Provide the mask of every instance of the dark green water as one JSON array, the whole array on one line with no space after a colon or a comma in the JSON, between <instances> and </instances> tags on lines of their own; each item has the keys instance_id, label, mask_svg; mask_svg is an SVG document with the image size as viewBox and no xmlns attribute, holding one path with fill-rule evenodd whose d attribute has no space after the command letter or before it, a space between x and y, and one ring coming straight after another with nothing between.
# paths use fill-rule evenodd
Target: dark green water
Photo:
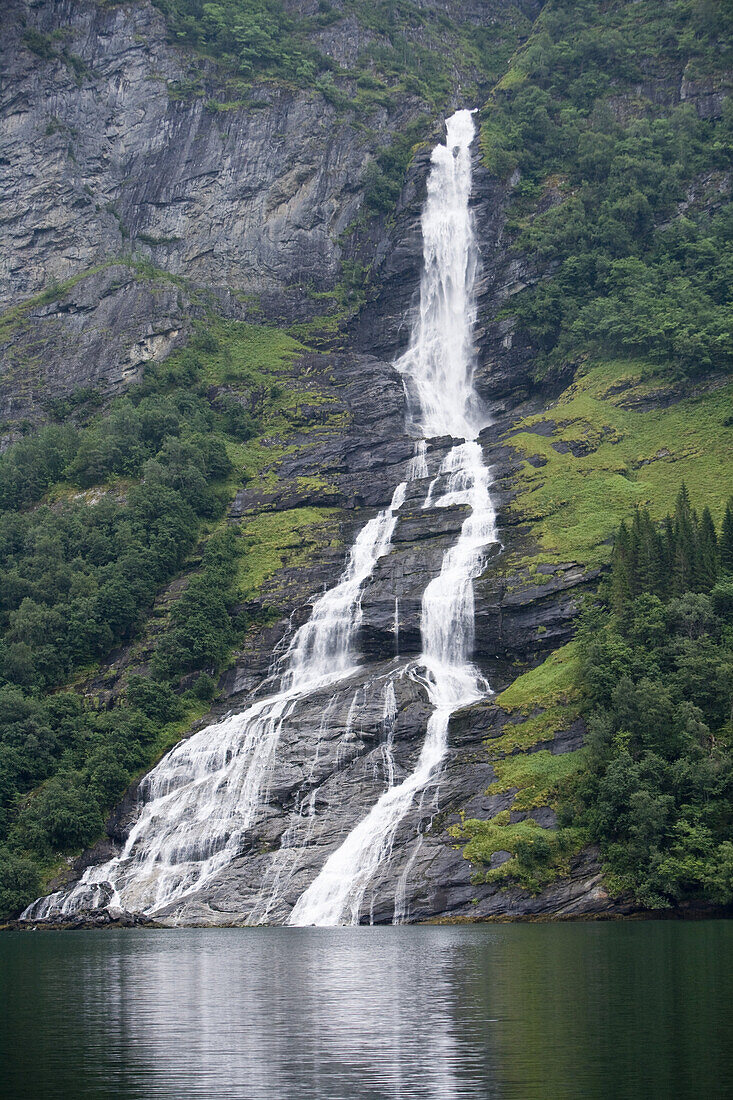
<instances>
[{"instance_id":1,"label":"dark green water","mask_svg":"<svg viewBox=\"0 0 733 1100\"><path fill-rule=\"evenodd\" d=\"M0 975L3 1023L0 1044L0 1093L9 1100L88 1097L247 1100L362 1100L380 1097L440 1100L469 1097L556 1098L733 1097L733 922L711 922L337 929L143 930L0 934Z\"/></svg>"}]
</instances>

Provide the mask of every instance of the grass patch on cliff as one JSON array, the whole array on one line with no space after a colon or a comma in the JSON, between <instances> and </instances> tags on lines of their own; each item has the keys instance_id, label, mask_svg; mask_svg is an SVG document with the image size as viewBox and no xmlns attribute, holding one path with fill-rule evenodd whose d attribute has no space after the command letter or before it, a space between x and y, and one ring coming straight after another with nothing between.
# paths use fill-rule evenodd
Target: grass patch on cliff
<instances>
[{"instance_id":1,"label":"grass patch on cliff","mask_svg":"<svg viewBox=\"0 0 733 1100\"><path fill-rule=\"evenodd\" d=\"M520 718L518 722L506 725L501 735L485 742L495 778L486 793L492 795L515 791L511 810L524 812L558 804L565 784L584 767L585 749L558 754L546 750L530 751L539 743L552 740L555 734L567 729L580 714L579 657L576 643L572 642L552 653L542 664L519 677L494 701L506 711ZM463 844L463 856L478 867L471 880L477 883L517 884L531 893L537 893L569 870L569 860L584 844L580 831L565 828L545 829L531 819L511 823L508 809L487 820L468 819L448 830L450 835ZM509 852L512 857L498 867L490 867L493 854L498 851Z\"/></svg>"},{"instance_id":2,"label":"grass patch on cliff","mask_svg":"<svg viewBox=\"0 0 733 1100\"><path fill-rule=\"evenodd\" d=\"M577 680L579 660L576 644L571 642L555 651L540 665L519 677L494 700L503 708L510 712L528 713L536 707L549 707L559 703L565 704L577 698Z\"/></svg>"},{"instance_id":3,"label":"grass patch on cliff","mask_svg":"<svg viewBox=\"0 0 733 1100\"><path fill-rule=\"evenodd\" d=\"M34 309L62 299L66 293L83 280L121 262L120 260L105 262L84 270L63 281L51 279L43 291L30 297L7 310L0 317L0 343L10 338L27 319L30 312Z\"/></svg>"},{"instance_id":4,"label":"grass patch on cliff","mask_svg":"<svg viewBox=\"0 0 733 1100\"><path fill-rule=\"evenodd\" d=\"M161 269L149 262L123 255L85 269L62 281L52 278L42 291L28 298L0 314L0 345L9 345L4 350L0 384L7 388L9 384L25 393L38 393L35 399L41 407L54 413L53 405L57 400L62 406L66 399L47 399L44 387L47 373L46 357L43 351L43 343L61 345L72 338L57 315L50 311L37 314L45 306L64 302L70 292L85 280L113 268L122 268L129 272L135 281L148 283L152 289L165 283L184 288L188 285L185 280ZM116 290L119 284L113 283L108 289L108 294Z\"/></svg>"},{"instance_id":5,"label":"grass patch on cliff","mask_svg":"<svg viewBox=\"0 0 733 1100\"><path fill-rule=\"evenodd\" d=\"M611 537L621 520L629 516L637 504L648 508L653 518L660 519L671 510L683 479L701 507L708 506L719 523L726 498L733 493L733 465L730 460L733 437L730 413L733 396L733 383L699 396L689 396L664 408L645 410L628 406L635 401L650 400L650 390L658 391L655 400L675 399L673 386L643 376L640 363L599 362L589 365L546 413L520 421L520 432L513 432L507 441L527 458L541 456L545 463L539 467L525 461L518 476L519 494L511 506L516 517L528 521L543 562L577 561L592 567L609 561ZM550 419L558 425L550 436L536 432ZM575 445L575 452L560 453L553 444Z\"/></svg>"},{"instance_id":6,"label":"grass patch on cliff","mask_svg":"<svg viewBox=\"0 0 733 1100\"><path fill-rule=\"evenodd\" d=\"M556 756L547 750L512 755L491 762L497 779L488 788L488 794L505 792L518 787L512 809L524 811L555 805L559 797L561 785L582 768L585 758L584 749Z\"/></svg>"},{"instance_id":7,"label":"grass patch on cliff","mask_svg":"<svg viewBox=\"0 0 733 1100\"><path fill-rule=\"evenodd\" d=\"M296 356L305 350L303 344L276 327L212 318L209 322L199 324L191 348L201 358L203 379L212 385L219 385L243 383L249 387L275 385L279 375L286 376ZM277 403L282 407L289 407L288 392L276 393Z\"/></svg>"},{"instance_id":8,"label":"grass patch on cliff","mask_svg":"<svg viewBox=\"0 0 733 1100\"><path fill-rule=\"evenodd\" d=\"M506 887L515 884L535 895L558 877L569 873L571 858L584 847L585 839L583 831L572 829L546 830L531 818L511 824L508 810L487 821L470 819L450 829L451 835L465 844L462 855L477 868L471 878L475 884L496 883ZM490 867L492 856L497 852L507 852L512 857L497 867Z\"/></svg>"},{"instance_id":9,"label":"grass patch on cliff","mask_svg":"<svg viewBox=\"0 0 733 1100\"><path fill-rule=\"evenodd\" d=\"M496 703L509 713L523 716L519 722L507 725L501 735L488 741L487 746L492 759L508 754L528 749L541 742L552 739L555 734L568 729L580 712L579 673L579 658L576 643L571 642L555 651L540 665L519 677L495 699Z\"/></svg>"},{"instance_id":10,"label":"grass patch on cliff","mask_svg":"<svg viewBox=\"0 0 733 1100\"><path fill-rule=\"evenodd\" d=\"M238 591L243 598L250 597L282 567L292 568L305 563L315 551L327 545L339 545L337 526L339 510L334 508L303 507L280 512L262 513L247 521L243 531L248 547L239 562L237 578Z\"/></svg>"},{"instance_id":11,"label":"grass patch on cliff","mask_svg":"<svg viewBox=\"0 0 733 1100\"><path fill-rule=\"evenodd\" d=\"M567 706L553 706L517 723L505 726L502 735L486 742L491 760L513 753L525 751L544 741L550 741L559 733L568 729L579 714L578 704Z\"/></svg>"},{"instance_id":12,"label":"grass patch on cliff","mask_svg":"<svg viewBox=\"0 0 733 1100\"><path fill-rule=\"evenodd\" d=\"M278 485L278 467L283 458L297 447L304 448L309 444L300 437L344 429L346 416L332 394L328 393L311 366L298 363L308 347L285 331L276 327L212 317L196 323L194 336L187 347L168 358L163 369L173 376L191 374L221 391L218 398L224 421L232 424L234 437L227 440L227 450L235 472L228 484L232 492L246 480L262 491L273 491Z\"/></svg>"}]
</instances>

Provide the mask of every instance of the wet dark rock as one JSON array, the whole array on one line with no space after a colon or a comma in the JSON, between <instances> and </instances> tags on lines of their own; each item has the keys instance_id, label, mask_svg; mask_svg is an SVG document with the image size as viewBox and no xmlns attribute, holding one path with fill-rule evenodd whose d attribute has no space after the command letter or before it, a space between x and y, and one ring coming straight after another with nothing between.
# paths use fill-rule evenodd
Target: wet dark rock
<instances>
[{"instance_id":1,"label":"wet dark rock","mask_svg":"<svg viewBox=\"0 0 733 1100\"><path fill-rule=\"evenodd\" d=\"M460 533L463 523L471 511L467 505L454 505L447 507L423 509L413 512L401 510L392 542L398 547L405 543L412 545L426 539L448 536L454 541Z\"/></svg>"},{"instance_id":2,"label":"wet dark rock","mask_svg":"<svg viewBox=\"0 0 733 1100\"><path fill-rule=\"evenodd\" d=\"M531 429L525 429L521 427L508 431L507 436L526 430L530 430L532 434L547 438L551 437L557 429L558 425L554 420L548 418L545 418L533 424Z\"/></svg>"},{"instance_id":3,"label":"wet dark rock","mask_svg":"<svg viewBox=\"0 0 733 1100\"><path fill-rule=\"evenodd\" d=\"M549 807L542 807L527 811L515 811L513 809L510 813L510 823L515 823L526 819L534 820L544 828L553 829L557 827L557 816L554 810Z\"/></svg>"},{"instance_id":4,"label":"wet dark rock","mask_svg":"<svg viewBox=\"0 0 733 1100\"><path fill-rule=\"evenodd\" d=\"M551 751L556 755L574 751L581 747L584 742L587 731L586 725L583 720L579 718L570 725L567 730L556 733L551 746Z\"/></svg>"},{"instance_id":5,"label":"wet dark rock","mask_svg":"<svg viewBox=\"0 0 733 1100\"><path fill-rule=\"evenodd\" d=\"M354 537L409 477L416 443L407 431L404 387L393 362L405 350L419 285L422 247L420 221L430 147L418 149L393 218L377 217L350 233L362 207L361 179L375 136L347 122L318 94L270 85L251 89L261 107L211 112L199 98L170 95L186 76L179 53L168 44L161 14L144 0L129 6L10 1L5 13L3 117L12 123L0 152L0 193L8 215L0 302L11 303L99 264L104 265L57 295L32 304L7 337L0 376L0 413L8 422L43 418L46 402L88 386L110 396L138 379L146 362L161 360L189 338L193 322L209 304L226 317L292 324L312 320L324 306L312 292L334 290L345 258L370 269L370 299L333 342L339 349L305 353L294 368L316 379L327 403L304 401L286 454L272 461L273 489L242 485L228 515L234 524L255 514L316 506L335 510L307 561L284 562L240 608L252 623L241 651L220 682L221 699L209 720L245 708L276 685L276 664L319 593L337 581ZM421 599L467 516L465 507L422 508L430 485L454 439L429 440L426 477L409 482L389 553L379 561L361 596L360 667L336 688L299 701L282 734L262 816L250 829L234 862L196 895L160 914L162 923L241 924L247 919L283 921L325 861L388 787L416 767L431 710L424 685L410 664L388 689L396 660L421 653ZM580 600L597 578L574 562L507 577L503 562L531 549L528 529L511 509L521 459L503 439L521 417L542 412L554 390L534 380L534 347L505 320L492 320L511 297L539 277L531 259L512 253L505 237L505 214L518 180L497 181L481 166L476 145L473 209L480 249L476 384L495 420L479 436L491 471L500 534L475 585L475 660L497 690L571 637ZM465 815L484 820L512 807L515 791L486 793L495 776L486 746L516 720L490 698L452 715L444 770L396 828L391 856L369 887L362 919L486 918L498 915L612 912L593 853L576 859L570 877L538 896L471 883L472 869L448 829ZM122 848L145 792L135 783L108 820L108 837L68 869L70 879ZM90 67L81 87L58 58L43 63L19 43L25 26L68 30L68 48ZM324 29L323 48L342 61L355 47L352 22ZM379 121L379 141L400 130L423 106L407 99L394 114ZM578 723L539 746L566 753L582 744L583 724ZM108 911L66 925L140 923L143 917ZM33 356L41 363L19 386L10 365ZM116 259L127 251L168 273L165 278ZM212 97L220 91L210 65L199 64ZM555 827L552 809L530 811L541 826ZM482 21L485 6L472 0L465 17ZM547 419L530 430L549 437L557 426Z\"/></svg>"},{"instance_id":6,"label":"wet dark rock","mask_svg":"<svg viewBox=\"0 0 733 1100\"><path fill-rule=\"evenodd\" d=\"M436 855L435 879L439 877L443 884L439 889L425 890L420 908L413 915L424 914L423 919L439 917L453 919L485 920L490 919L525 919L548 917L556 918L619 916L637 911L632 903L611 899L603 884L597 854L591 850L582 853L572 861L570 874L534 896L516 886L480 885L470 882L471 865L451 861L449 853L444 849Z\"/></svg>"},{"instance_id":7,"label":"wet dark rock","mask_svg":"<svg viewBox=\"0 0 733 1100\"><path fill-rule=\"evenodd\" d=\"M589 441L566 441L560 440L552 442L552 447L557 453L564 454L570 453L575 457L582 457L593 453L598 447Z\"/></svg>"}]
</instances>

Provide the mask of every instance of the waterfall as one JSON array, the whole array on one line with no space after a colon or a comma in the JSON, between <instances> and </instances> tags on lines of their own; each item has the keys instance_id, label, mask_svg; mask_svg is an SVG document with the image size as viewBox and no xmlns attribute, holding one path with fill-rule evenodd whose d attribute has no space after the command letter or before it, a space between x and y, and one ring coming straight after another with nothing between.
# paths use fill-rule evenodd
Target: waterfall
<instances>
[{"instance_id":1,"label":"waterfall","mask_svg":"<svg viewBox=\"0 0 733 1100\"><path fill-rule=\"evenodd\" d=\"M378 560L388 550L406 487L404 482L396 487L390 505L362 528L351 550L348 564L338 584L315 602L310 618L295 634L285 655L279 692L252 705L246 711L209 726L179 744L146 776L139 791L145 803L120 856L89 869L69 892L59 891L35 902L22 913L22 919L47 919L105 905L152 914L200 889L240 853L245 837L260 812L282 727L300 700L351 675L355 669L354 642L361 616L360 591Z\"/></svg>"},{"instance_id":2,"label":"waterfall","mask_svg":"<svg viewBox=\"0 0 733 1100\"><path fill-rule=\"evenodd\" d=\"M480 405L473 388L472 328L475 319L474 282L476 267L474 235L469 208L471 184L470 147L475 131L470 111L460 111L447 121L447 142L434 150L423 217L424 267L421 280L419 312L408 351L397 364L404 377L412 423L424 438L447 434L465 441L450 449L437 476L430 485L424 504L439 508L463 503L471 507L456 543L444 555L439 575L429 583L422 598L421 621L422 651L410 673L424 683L433 709L416 767L400 784L391 785L327 860L319 874L296 903L289 921L295 925L333 925L359 922L366 890L378 870L390 856L397 827L412 805L437 774L446 752L449 720L455 710L481 698L490 688L470 660L474 637L473 581L483 568L485 547L496 540L495 515L489 492L490 471L484 465L481 447L474 439L481 425ZM436 500L432 497L439 484L444 487Z\"/></svg>"},{"instance_id":3,"label":"waterfall","mask_svg":"<svg viewBox=\"0 0 733 1100\"><path fill-rule=\"evenodd\" d=\"M469 510L455 543L445 552L438 575L429 582L421 598L421 654L410 662L395 656L383 689L382 794L330 855L293 907L291 925L359 923L367 889L387 866L399 824L437 779L447 750L449 718L456 709L486 695L489 686L471 661L474 629L473 582L483 568L486 547L496 539L495 518L489 491L490 477L476 436L485 420L473 386L476 252L469 203L471 188L471 144L476 133L471 112L463 110L448 118L446 143L434 148L422 221L424 256L419 308L408 349L396 365L405 383L410 429L417 443L406 477L417 485L428 479L428 440L447 435L455 441L426 489L422 509L464 506ZM389 552L398 513L405 500L407 481L395 488L390 505L360 529L339 582L314 603L308 621L297 630L272 675L278 689L239 713L206 727L172 749L140 784L140 812L119 857L88 869L78 884L32 903L22 919L41 920L96 909L139 911L173 920L177 904L199 892L251 844L252 831L267 812L269 783L284 729L298 706L334 688L319 717L323 735L338 684L353 676L359 666L355 645L361 618L361 591L380 558ZM245 915L251 923L268 920L296 871L291 855L309 844L315 822L316 789L298 796L292 826L282 834L280 854L261 881L260 895ZM422 686L433 708L417 762L407 776L395 761L396 679L405 675ZM403 916L409 861L402 875L395 900L395 920ZM357 710L358 686L349 706L344 744ZM308 778L300 790L307 791L317 768L318 735ZM399 603L395 597L394 624L395 650L399 649Z\"/></svg>"},{"instance_id":4,"label":"waterfall","mask_svg":"<svg viewBox=\"0 0 733 1100\"><path fill-rule=\"evenodd\" d=\"M436 146L431 157L432 165L427 184L427 196L422 215L423 257L419 309L408 349L397 365L404 377L411 423L421 439L447 435L459 438L473 438L483 424L480 405L473 387L473 330L476 313L474 290L477 256L469 204L472 172L470 148L476 131L471 112L462 109L448 119L446 144Z\"/></svg>"}]
</instances>

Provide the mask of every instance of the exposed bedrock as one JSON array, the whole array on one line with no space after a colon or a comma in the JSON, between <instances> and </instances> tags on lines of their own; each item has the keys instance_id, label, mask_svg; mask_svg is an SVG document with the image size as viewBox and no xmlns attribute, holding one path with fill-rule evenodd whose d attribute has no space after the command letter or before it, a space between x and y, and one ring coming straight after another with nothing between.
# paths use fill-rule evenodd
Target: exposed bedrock
<instances>
[{"instance_id":1,"label":"exposed bedrock","mask_svg":"<svg viewBox=\"0 0 733 1100\"><path fill-rule=\"evenodd\" d=\"M297 368L318 378L343 426L328 428L323 404L305 408L308 432L292 440L277 464L277 487L242 486L230 509L230 521L312 505L333 509L333 527L303 560L283 564L246 603L253 620L269 624L255 631L220 684L225 707L238 712L273 686L267 674L320 593L339 579L347 548L365 523L389 503L397 483L409 482L390 545L363 589L358 639L361 667L337 688L299 703L283 730L260 815L233 862L196 894L158 917L193 924L283 921L330 854L387 788L415 768L431 711L424 686L411 664L387 692L396 659L419 655L421 598L466 519L466 506L436 507L428 492L454 440L429 441L426 477L412 478L415 442L407 433L404 388L393 361L406 347L419 285L422 245L420 222L430 151L417 150L393 219L373 218L364 232L343 236L362 208L362 170L374 150L365 131L343 121L320 95L270 86L252 90L258 109L207 111L204 98L180 98L175 90L188 76L179 54L167 44L162 16L148 4L38 3L10 0L3 39L6 81L0 94L0 214L7 244L0 262L0 301L10 305L47 287L48 282L88 273L60 296L34 301L6 338L0 388L3 420L41 419L44 402L86 386L113 395L138 378L146 361L162 359L189 338L196 317L211 304L225 316L292 323L312 319L322 307L313 293L335 287L346 258L370 268L370 299L339 337L340 350L305 353ZM479 437L492 475L499 536L475 585L474 659L497 691L570 637L580 598L593 579L572 561L531 575L504 565L534 552L528 530L511 513L518 457L502 440L518 414L541 409L545 395L532 383L532 349L494 316L510 297L535 277L531 262L508 251L503 226L513 183L496 182L481 166L475 144L472 206L481 261L475 334L477 390L496 419ZM462 813L482 819L511 806L513 794L486 795L493 776L484 741L511 718L492 702L454 715L444 769L399 823L388 858L368 888L362 920L604 911L608 906L592 856L579 859L569 880L537 897L471 883L472 869L447 831ZM89 66L81 85L59 57L42 61L20 45L23 18L44 34L68 27L67 49ZM108 822L108 842L82 857L75 872L120 850L140 807L133 787ZM385 140L414 116L417 105L408 101L394 115L375 120ZM570 751L583 736L557 735L551 751ZM169 273L167 279L139 270L141 260ZM348 44L334 35L329 48L339 57ZM537 821L552 828L552 812L544 808ZM202 77L214 89L214 74L202 63Z\"/></svg>"},{"instance_id":2,"label":"exposed bedrock","mask_svg":"<svg viewBox=\"0 0 733 1100\"><path fill-rule=\"evenodd\" d=\"M332 290L342 276L342 260L355 260L364 267L392 252L401 228L388 229L385 216L371 217L366 234L350 234L363 205L363 173L372 157L425 108L418 99L407 96L388 114L378 110L369 128L356 126L317 92L269 83L252 87L247 103L218 111L210 105L232 99L211 62L190 56L169 45L164 17L146 0L126 5L102 5L93 1L10 0L4 5L0 43L0 220L4 245L0 261L0 312L24 302L22 311L0 335L0 415L9 424L44 419L44 402L88 386L112 395L136 380L145 361L162 358L191 334L191 321L209 306L230 317L290 323L310 320L326 308L316 292ZM350 29L341 26L325 31L321 48L339 58ZM50 44L42 57L28 46L29 31ZM419 169L405 188L408 197L425 181ZM407 247L418 263L419 239ZM361 29L362 48L375 36ZM382 356L375 341L363 350Z\"/></svg>"},{"instance_id":3,"label":"exposed bedrock","mask_svg":"<svg viewBox=\"0 0 733 1100\"><path fill-rule=\"evenodd\" d=\"M145 280L127 265L111 262L78 282L59 299L38 303L23 312L15 326L9 326L0 342L0 422L11 426L25 420L36 421L47 416L52 403L80 390L95 391L101 395L116 395L140 379L146 364L163 360L190 336L192 319L201 312L192 305L190 295L182 288L164 280Z\"/></svg>"},{"instance_id":4,"label":"exposed bedrock","mask_svg":"<svg viewBox=\"0 0 733 1100\"><path fill-rule=\"evenodd\" d=\"M30 4L22 0L11 0L3 15L2 159L0 173L6 246L0 271L0 302L40 291L51 277L62 280L121 251L132 249L173 273L210 286L226 286L255 293L278 292L295 301L304 295L285 292L284 287L332 280L339 265L338 236L355 216L361 201L358 185L368 147L364 135L341 119L321 95L269 85L251 90L257 108L218 112L207 108L205 97L180 91L192 82L187 57L168 45L163 15L148 3L108 6L91 3ZM65 51L86 67L81 77L59 52L42 59L24 46L22 36L27 25L46 35L63 30ZM218 84L211 64L198 60L195 75L214 95ZM395 117L389 124L398 128L406 119Z\"/></svg>"},{"instance_id":5,"label":"exposed bedrock","mask_svg":"<svg viewBox=\"0 0 733 1100\"><path fill-rule=\"evenodd\" d=\"M399 782L416 764L430 711L423 685L408 672L389 685L393 662L380 662L354 673L335 693L326 690L298 707L282 735L261 818L244 839L238 858L199 892L155 914L157 922L202 925L286 921L296 901L340 842L363 817L391 782ZM387 859L370 883L363 902L362 919L383 922L445 918L610 915L625 911L608 897L602 885L596 855L592 851L575 858L569 876L533 897L519 888L504 889L471 881L475 868L465 860L448 830L465 816L483 820L511 807L515 792L485 793L494 776L486 754L485 739L498 737L513 718L489 700L458 712L451 721L449 752L439 778L413 805L396 830ZM112 822L112 846L98 849L97 858L107 858L125 836L138 811L133 791ZM574 750L582 743L583 728L577 725L535 746L558 754ZM531 815L542 827L554 827L554 813L546 807L512 815L512 821Z\"/></svg>"}]
</instances>

